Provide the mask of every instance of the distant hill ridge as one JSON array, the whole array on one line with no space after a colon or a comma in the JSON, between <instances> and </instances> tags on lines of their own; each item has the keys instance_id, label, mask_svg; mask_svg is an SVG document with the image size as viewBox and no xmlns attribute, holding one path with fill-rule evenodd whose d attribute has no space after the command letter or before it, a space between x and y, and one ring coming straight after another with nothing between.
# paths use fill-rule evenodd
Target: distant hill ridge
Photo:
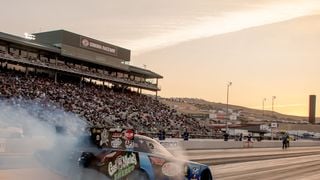
<instances>
[{"instance_id":1,"label":"distant hill ridge","mask_svg":"<svg viewBox=\"0 0 320 180\"><path fill-rule=\"evenodd\" d=\"M162 102L172 106L176 106L176 109L184 113L204 113L205 111L214 110L226 110L226 104L222 103L210 102L206 100L198 98L176 98L172 97L174 98L161 98ZM244 116L248 116L252 117L261 118L261 117L285 120L290 121L308 121L308 117L296 116L292 115L288 115L276 112L273 112L269 110L265 110L263 113L263 110L255 109L241 106L229 104L229 109L236 110L240 110Z\"/></svg>"}]
</instances>

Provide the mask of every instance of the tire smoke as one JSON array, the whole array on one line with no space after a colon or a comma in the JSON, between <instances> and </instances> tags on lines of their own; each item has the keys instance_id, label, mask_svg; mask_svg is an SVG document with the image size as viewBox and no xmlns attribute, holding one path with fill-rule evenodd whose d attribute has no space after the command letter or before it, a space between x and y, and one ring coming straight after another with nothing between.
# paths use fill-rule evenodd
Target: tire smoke
<instances>
[{"instance_id":1,"label":"tire smoke","mask_svg":"<svg viewBox=\"0 0 320 180\"><path fill-rule=\"evenodd\" d=\"M0 161L0 170L19 169L37 169L37 172L28 172L26 176L22 179L50 179L44 171L50 173L55 172L54 176L61 177L65 176L68 170L73 166L77 165L77 162L70 163L70 152L74 151L81 135L85 132L87 125L86 121L71 113L66 112L55 105L49 104L45 102L34 100L12 99L0 99L0 157L4 157ZM21 177L8 177L9 180L21 179ZM56 133L58 129L60 132Z\"/></svg>"}]
</instances>

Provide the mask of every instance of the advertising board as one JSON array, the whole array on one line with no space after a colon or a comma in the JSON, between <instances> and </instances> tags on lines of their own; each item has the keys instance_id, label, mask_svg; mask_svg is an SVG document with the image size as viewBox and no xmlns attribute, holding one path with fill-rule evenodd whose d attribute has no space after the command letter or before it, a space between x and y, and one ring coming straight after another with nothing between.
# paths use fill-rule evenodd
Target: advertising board
<instances>
[{"instance_id":1,"label":"advertising board","mask_svg":"<svg viewBox=\"0 0 320 180\"><path fill-rule=\"evenodd\" d=\"M116 47L114 46L109 45L105 43L99 42L101 41L93 40L93 39L81 36L80 37L80 47L91 50L102 53L110 54L116 56L118 52Z\"/></svg>"}]
</instances>

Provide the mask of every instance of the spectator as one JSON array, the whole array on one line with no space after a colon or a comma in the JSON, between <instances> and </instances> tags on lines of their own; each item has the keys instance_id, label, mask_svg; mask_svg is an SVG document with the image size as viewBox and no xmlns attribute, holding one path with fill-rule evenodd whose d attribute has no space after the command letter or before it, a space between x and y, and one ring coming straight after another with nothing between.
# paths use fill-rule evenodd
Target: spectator
<instances>
[{"instance_id":1,"label":"spectator","mask_svg":"<svg viewBox=\"0 0 320 180\"><path fill-rule=\"evenodd\" d=\"M289 143L288 140L289 142L289 137L287 133L285 133L282 138L282 149L287 149Z\"/></svg>"},{"instance_id":2,"label":"spectator","mask_svg":"<svg viewBox=\"0 0 320 180\"><path fill-rule=\"evenodd\" d=\"M241 132L239 136L239 141L242 141L243 135Z\"/></svg>"},{"instance_id":3,"label":"spectator","mask_svg":"<svg viewBox=\"0 0 320 180\"><path fill-rule=\"evenodd\" d=\"M252 137L251 133L250 133L247 138L248 142L251 142L252 141Z\"/></svg>"},{"instance_id":4,"label":"spectator","mask_svg":"<svg viewBox=\"0 0 320 180\"><path fill-rule=\"evenodd\" d=\"M184 141L188 141L189 139L189 133L186 128L184 134L183 132L183 137Z\"/></svg>"},{"instance_id":5,"label":"spectator","mask_svg":"<svg viewBox=\"0 0 320 180\"><path fill-rule=\"evenodd\" d=\"M229 135L226 131L223 136L224 136L224 141L228 141Z\"/></svg>"}]
</instances>

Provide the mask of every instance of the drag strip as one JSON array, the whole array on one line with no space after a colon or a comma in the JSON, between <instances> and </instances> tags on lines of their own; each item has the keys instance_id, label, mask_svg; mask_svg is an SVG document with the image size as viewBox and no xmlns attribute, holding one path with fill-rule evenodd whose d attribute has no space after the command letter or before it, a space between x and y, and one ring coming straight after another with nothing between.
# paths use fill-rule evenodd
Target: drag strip
<instances>
[{"instance_id":1,"label":"drag strip","mask_svg":"<svg viewBox=\"0 0 320 180\"><path fill-rule=\"evenodd\" d=\"M265 160L250 162L227 164L212 166L211 165L211 169L214 174L216 179L231 180L245 179L248 180L264 179L273 180L280 180L284 179L297 180L305 179L312 180L318 180L320 175L320 155L313 155L311 156L307 156L290 158L286 158L269 160Z\"/></svg>"},{"instance_id":2,"label":"drag strip","mask_svg":"<svg viewBox=\"0 0 320 180\"><path fill-rule=\"evenodd\" d=\"M312 155L316 155L320 154L320 151L315 151L317 152L309 152L297 153L279 154L260 155L250 156L232 157L211 158L203 159L191 159L191 161L195 161L204 164L211 165L215 165L226 164L244 162L257 161L264 160L277 159L295 157L308 156Z\"/></svg>"},{"instance_id":3,"label":"drag strip","mask_svg":"<svg viewBox=\"0 0 320 180\"><path fill-rule=\"evenodd\" d=\"M39 164L35 158L31 155L0 155L0 170L3 169L12 169L29 168L35 168L39 167Z\"/></svg>"},{"instance_id":4,"label":"drag strip","mask_svg":"<svg viewBox=\"0 0 320 180\"><path fill-rule=\"evenodd\" d=\"M186 155L184 159L189 159L189 160L212 166L213 165L219 165L236 163L256 161L276 159L308 156L320 154L320 148L311 147L313 148L291 148L287 150L282 150L278 148L274 149L270 148L258 149L252 149L214 150L184 151ZM31 168L36 168L41 166L33 154L0 154L0 169L8 169Z\"/></svg>"},{"instance_id":5,"label":"drag strip","mask_svg":"<svg viewBox=\"0 0 320 180\"><path fill-rule=\"evenodd\" d=\"M316 155L320 154L320 147L294 147L284 150L277 148L262 148L240 149L236 149L214 150L193 150L185 151L182 157L189 160L209 165L215 165L235 163L244 162L257 161L261 160L276 159L305 156Z\"/></svg>"}]
</instances>

